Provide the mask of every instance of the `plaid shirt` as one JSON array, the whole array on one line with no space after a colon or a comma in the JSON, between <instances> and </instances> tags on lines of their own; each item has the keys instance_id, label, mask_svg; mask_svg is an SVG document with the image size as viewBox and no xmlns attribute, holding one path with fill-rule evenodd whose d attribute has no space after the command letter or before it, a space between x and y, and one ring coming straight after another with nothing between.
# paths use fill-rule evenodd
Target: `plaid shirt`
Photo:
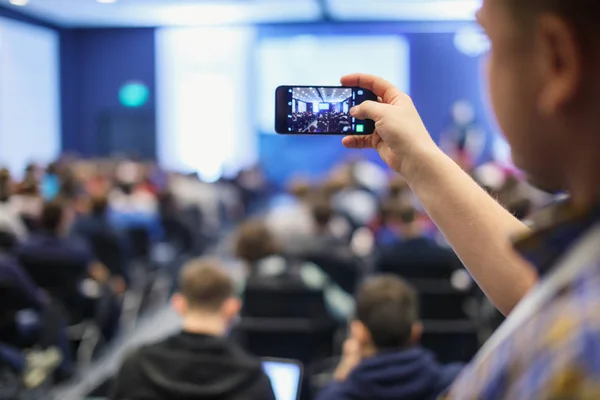
<instances>
[{"instance_id":1,"label":"plaid shirt","mask_svg":"<svg viewBox=\"0 0 600 400\"><path fill-rule=\"evenodd\" d=\"M460 400L478 399L485 400L505 399L510 400L591 400L600 399L600 258L587 265L581 265L574 279L544 302L540 310L522 323L506 340L480 360L475 359L463 372L455 382L446 398ZM538 269L541 281L549 273L565 253L595 225L600 222L600 207L583 212L575 210L566 202L545 210L534 223L535 233L516 242L515 248Z\"/></svg>"}]
</instances>

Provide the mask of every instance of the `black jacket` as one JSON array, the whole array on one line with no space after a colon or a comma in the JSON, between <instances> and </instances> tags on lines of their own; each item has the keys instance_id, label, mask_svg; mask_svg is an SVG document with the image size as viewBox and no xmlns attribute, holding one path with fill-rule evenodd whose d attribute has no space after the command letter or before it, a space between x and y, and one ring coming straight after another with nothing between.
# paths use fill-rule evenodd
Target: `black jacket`
<instances>
[{"instance_id":1,"label":"black jacket","mask_svg":"<svg viewBox=\"0 0 600 400\"><path fill-rule=\"evenodd\" d=\"M168 400L275 400L270 381L264 372L260 361L249 356L239 347L223 338L182 332L158 343L143 347L126 358L117 376L112 398L114 400Z\"/></svg>"}]
</instances>

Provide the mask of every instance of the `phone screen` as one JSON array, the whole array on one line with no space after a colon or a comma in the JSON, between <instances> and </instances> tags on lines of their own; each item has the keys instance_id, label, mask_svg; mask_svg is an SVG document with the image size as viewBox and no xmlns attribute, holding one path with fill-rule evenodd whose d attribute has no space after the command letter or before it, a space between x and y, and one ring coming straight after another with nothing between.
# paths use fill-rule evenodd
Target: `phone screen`
<instances>
[{"instance_id":1,"label":"phone screen","mask_svg":"<svg viewBox=\"0 0 600 400\"><path fill-rule=\"evenodd\" d=\"M350 135L355 134L359 135L372 134L374 130L374 122L370 120L358 120L351 116L349 112L352 107L368 100L378 100L372 92L360 88L342 87L281 86L276 91L276 132L282 134L337 134Z\"/></svg>"}]
</instances>

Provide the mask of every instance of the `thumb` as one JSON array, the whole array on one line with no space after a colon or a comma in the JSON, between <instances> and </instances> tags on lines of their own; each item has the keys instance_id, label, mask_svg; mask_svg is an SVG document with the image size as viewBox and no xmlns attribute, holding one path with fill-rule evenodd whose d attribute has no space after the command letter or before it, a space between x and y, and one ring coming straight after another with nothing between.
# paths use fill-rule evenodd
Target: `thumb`
<instances>
[{"instance_id":1,"label":"thumb","mask_svg":"<svg viewBox=\"0 0 600 400\"><path fill-rule=\"evenodd\" d=\"M352 108L350 112L352 116L358 119L369 119L377 122L383 118L384 112L386 105L372 101L366 101Z\"/></svg>"}]
</instances>

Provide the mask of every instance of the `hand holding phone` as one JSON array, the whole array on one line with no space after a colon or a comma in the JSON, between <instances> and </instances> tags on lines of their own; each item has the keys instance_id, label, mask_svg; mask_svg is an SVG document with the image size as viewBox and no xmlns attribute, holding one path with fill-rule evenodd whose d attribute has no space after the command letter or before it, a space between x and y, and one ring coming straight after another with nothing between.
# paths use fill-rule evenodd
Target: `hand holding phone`
<instances>
[{"instance_id":1,"label":"hand holding phone","mask_svg":"<svg viewBox=\"0 0 600 400\"><path fill-rule=\"evenodd\" d=\"M341 135L368 135L374 133L375 125L372 120L356 118L350 115L350 109L368 100L377 101L377 96L369 90L356 87L339 87L329 86L325 87L297 86L279 86L276 91L276 114L275 131L280 134L318 134Z\"/></svg>"}]
</instances>

